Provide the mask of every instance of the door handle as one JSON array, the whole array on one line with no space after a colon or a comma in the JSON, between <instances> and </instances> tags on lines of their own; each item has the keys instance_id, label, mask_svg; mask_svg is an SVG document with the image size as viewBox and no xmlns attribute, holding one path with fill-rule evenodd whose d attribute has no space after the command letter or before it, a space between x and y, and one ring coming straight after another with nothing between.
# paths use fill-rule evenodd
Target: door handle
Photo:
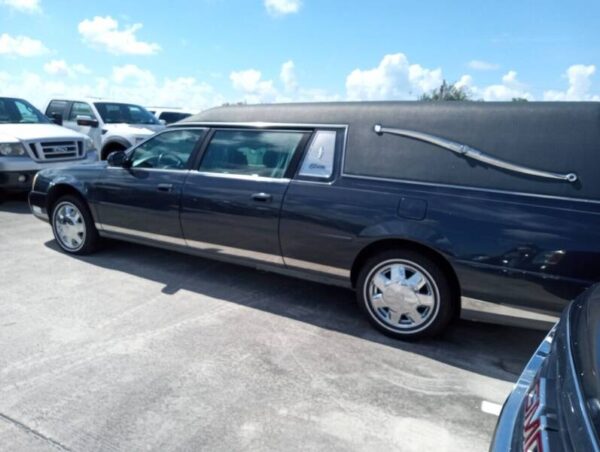
<instances>
[{"instance_id":1,"label":"door handle","mask_svg":"<svg viewBox=\"0 0 600 452\"><path fill-rule=\"evenodd\" d=\"M252 195L252 199L255 201L260 202L270 202L272 199L272 195L268 194L269 193L259 192L261 193L256 193Z\"/></svg>"},{"instance_id":2,"label":"door handle","mask_svg":"<svg viewBox=\"0 0 600 452\"><path fill-rule=\"evenodd\" d=\"M173 187L173 184L163 183L157 185L157 188L159 191L168 192L172 191Z\"/></svg>"}]
</instances>

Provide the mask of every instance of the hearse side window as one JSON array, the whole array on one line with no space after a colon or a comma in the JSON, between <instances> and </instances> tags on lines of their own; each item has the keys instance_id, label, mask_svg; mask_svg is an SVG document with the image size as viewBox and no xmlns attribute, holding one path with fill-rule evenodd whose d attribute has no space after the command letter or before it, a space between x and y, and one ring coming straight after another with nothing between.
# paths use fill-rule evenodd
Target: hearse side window
<instances>
[{"instance_id":1,"label":"hearse side window","mask_svg":"<svg viewBox=\"0 0 600 452\"><path fill-rule=\"evenodd\" d=\"M201 129L193 130L174 130L158 134L136 148L131 157L133 168L168 169L172 170L185 169L190 157L194 150L198 142L202 137L205 131Z\"/></svg>"},{"instance_id":2,"label":"hearse side window","mask_svg":"<svg viewBox=\"0 0 600 452\"><path fill-rule=\"evenodd\" d=\"M274 178L283 178L295 152L304 136L303 132L240 130L216 130L206 150L199 168L203 172L265 177Z\"/></svg>"},{"instance_id":3,"label":"hearse side window","mask_svg":"<svg viewBox=\"0 0 600 452\"><path fill-rule=\"evenodd\" d=\"M317 131L304 158L299 174L299 176L314 177L319 178L328 179L332 176L334 163L336 136L336 132L332 131Z\"/></svg>"}]
</instances>

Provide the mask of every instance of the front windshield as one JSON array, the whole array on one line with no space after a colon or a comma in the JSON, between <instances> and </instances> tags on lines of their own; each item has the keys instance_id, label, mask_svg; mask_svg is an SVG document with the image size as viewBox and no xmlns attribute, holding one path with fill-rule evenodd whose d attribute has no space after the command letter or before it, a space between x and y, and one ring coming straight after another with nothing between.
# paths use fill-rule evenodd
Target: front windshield
<instances>
[{"instance_id":1,"label":"front windshield","mask_svg":"<svg viewBox=\"0 0 600 452\"><path fill-rule=\"evenodd\" d=\"M36 123L50 123L49 119L44 116L40 111L26 101L21 99L5 98L0 98L0 124Z\"/></svg>"},{"instance_id":2,"label":"front windshield","mask_svg":"<svg viewBox=\"0 0 600 452\"><path fill-rule=\"evenodd\" d=\"M142 107L137 105L117 103L97 102L95 105L104 123L111 124L123 123L132 124L150 124L155 125L160 123L155 116Z\"/></svg>"}]
</instances>

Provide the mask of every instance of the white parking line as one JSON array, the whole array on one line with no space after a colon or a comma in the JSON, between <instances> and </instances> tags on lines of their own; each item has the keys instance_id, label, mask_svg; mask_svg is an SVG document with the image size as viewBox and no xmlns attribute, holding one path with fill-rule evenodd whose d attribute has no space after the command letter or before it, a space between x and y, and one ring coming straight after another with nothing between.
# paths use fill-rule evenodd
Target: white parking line
<instances>
[{"instance_id":1,"label":"white parking line","mask_svg":"<svg viewBox=\"0 0 600 452\"><path fill-rule=\"evenodd\" d=\"M499 416L502 408L502 405L496 403L490 402L484 400L484 401L481 402L481 411L485 413L491 414L495 416Z\"/></svg>"}]
</instances>

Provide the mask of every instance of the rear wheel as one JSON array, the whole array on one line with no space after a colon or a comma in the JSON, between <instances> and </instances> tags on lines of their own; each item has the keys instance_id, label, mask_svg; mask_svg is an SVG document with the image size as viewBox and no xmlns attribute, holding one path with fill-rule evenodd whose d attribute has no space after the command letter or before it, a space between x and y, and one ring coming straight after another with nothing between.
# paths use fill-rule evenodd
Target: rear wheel
<instances>
[{"instance_id":1,"label":"rear wheel","mask_svg":"<svg viewBox=\"0 0 600 452\"><path fill-rule=\"evenodd\" d=\"M417 252L400 250L391 250L375 255L367 260L360 272L357 287L357 297L359 304L371 322L378 330L391 337L410 340L438 335L447 327L453 316L455 301L448 279L437 263L429 258Z\"/></svg>"},{"instance_id":2,"label":"rear wheel","mask_svg":"<svg viewBox=\"0 0 600 452\"><path fill-rule=\"evenodd\" d=\"M96 250L99 242L99 236L94 224L90 211L86 204L76 196L66 195L57 200L52 209L51 222L52 228L56 241L63 251L72 254L82 255L89 254Z\"/></svg>"}]
</instances>

